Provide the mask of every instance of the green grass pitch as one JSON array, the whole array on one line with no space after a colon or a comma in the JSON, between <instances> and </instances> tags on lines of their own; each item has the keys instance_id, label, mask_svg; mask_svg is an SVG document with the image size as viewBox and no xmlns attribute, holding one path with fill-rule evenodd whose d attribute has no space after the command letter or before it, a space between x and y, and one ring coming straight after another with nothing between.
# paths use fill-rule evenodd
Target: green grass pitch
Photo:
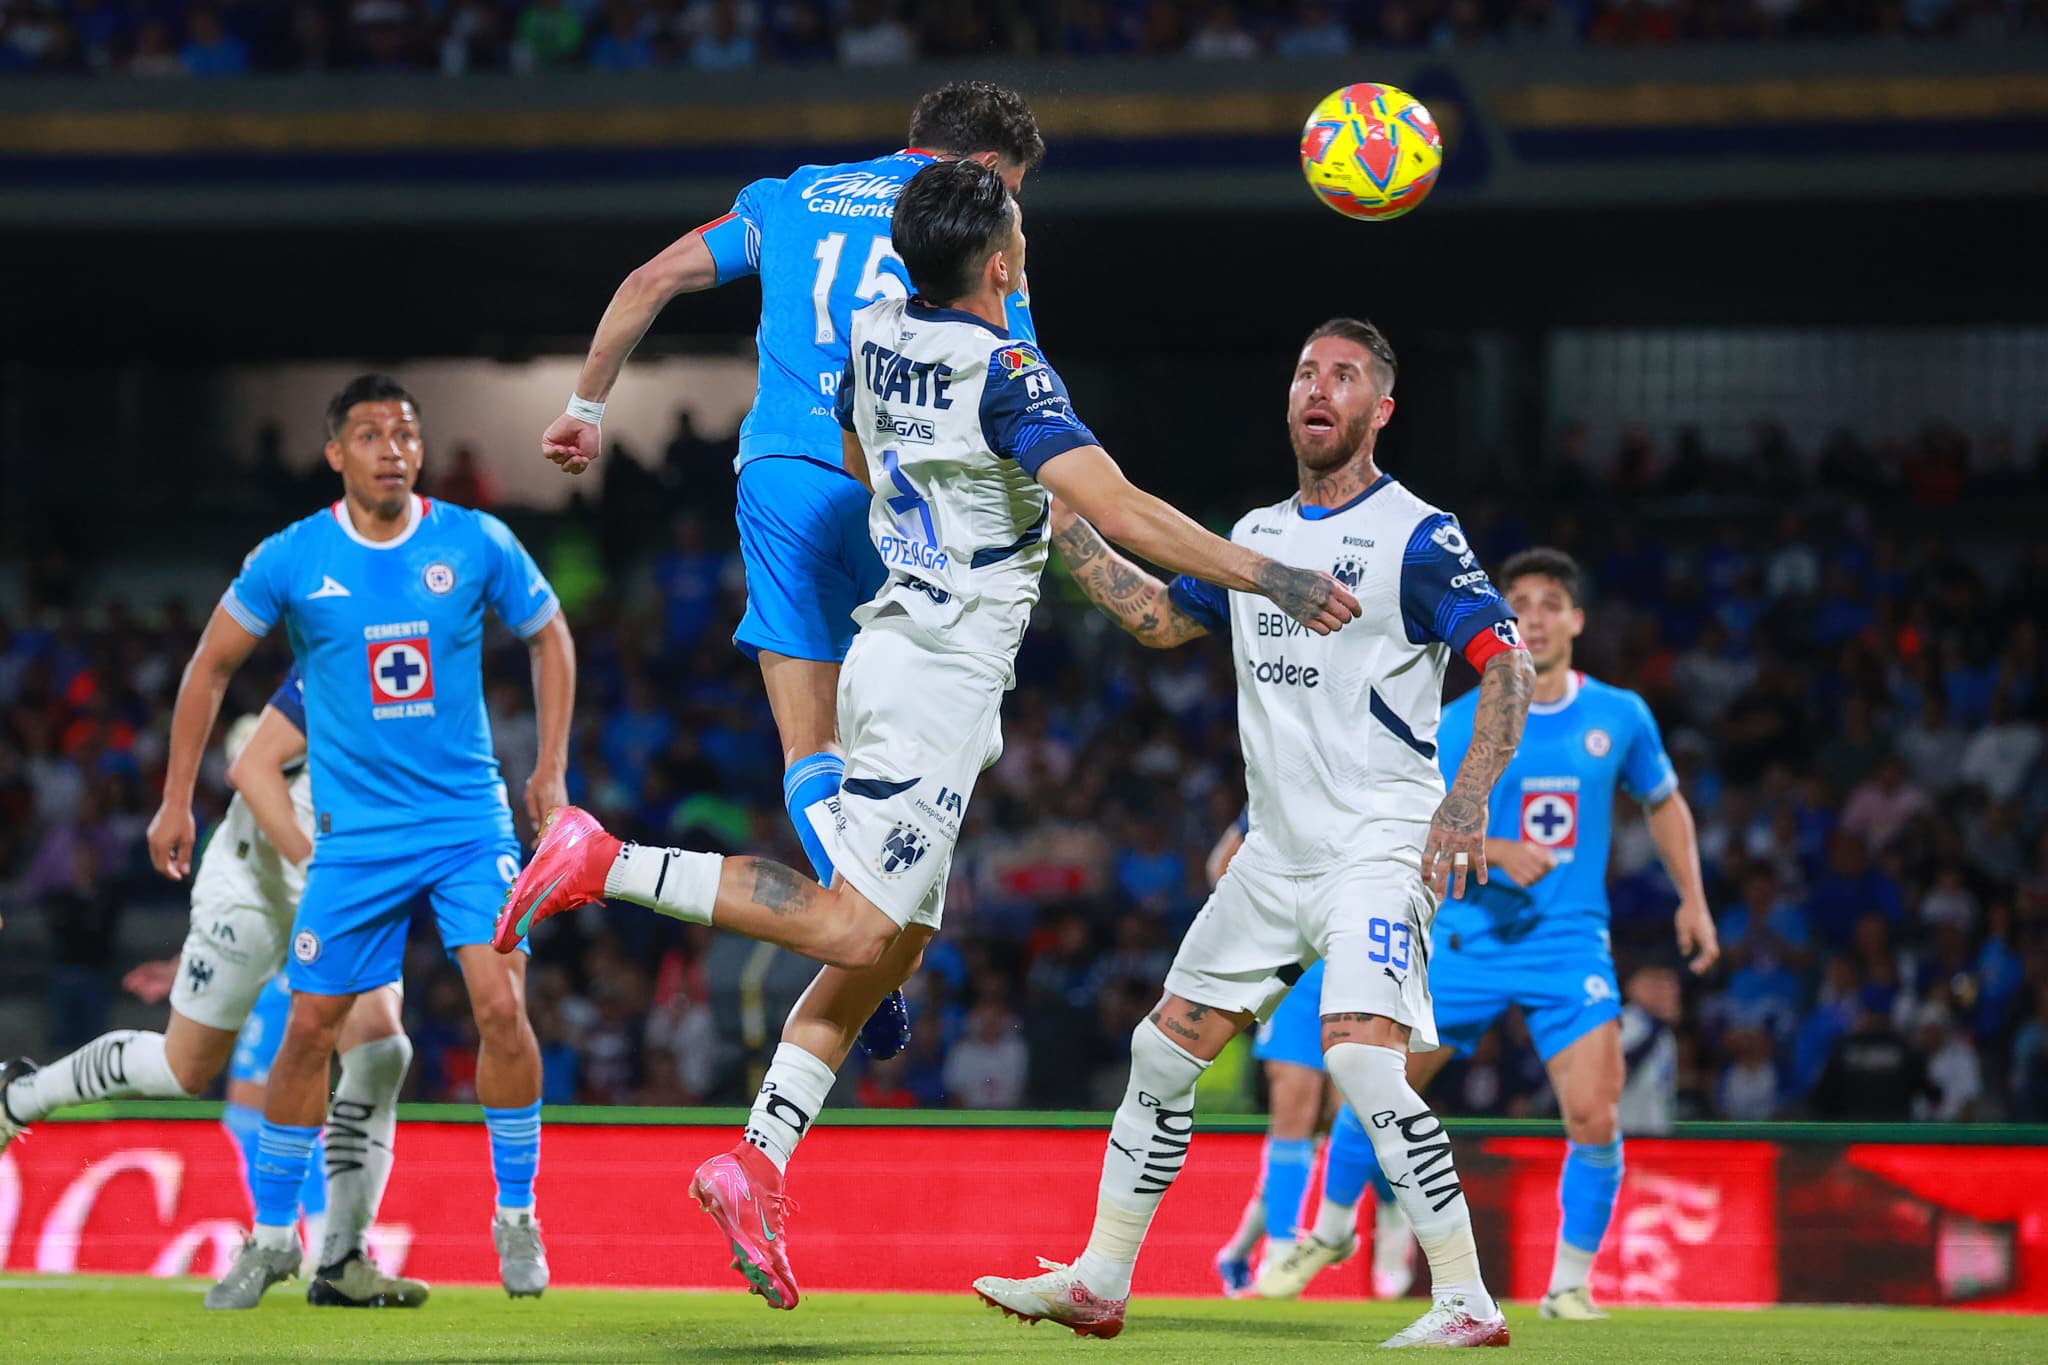
<instances>
[{"instance_id":1,"label":"green grass pitch","mask_svg":"<svg viewBox=\"0 0 2048 1365\"><path fill-rule=\"evenodd\" d=\"M1230 1303L1220 1300L1140 1300L1123 1335L1113 1342L1084 1341L1048 1324L1025 1328L966 1296L818 1294L791 1313L774 1313L746 1294L562 1290L514 1303L494 1289L443 1288L423 1310L309 1310L294 1284L277 1287L254 1312L209 1314L200 1307L201 1282L94 1278L0 1277L0 1358L45 1362L203 1362L316 1360L326 1362L702 1362L706 1365L838 1365L843 1362L1089 1362L1093 1365L1223 1365L1351 1361L1421 1311L1418 1301L1391 1305ZM1545 1324L1528 1306L1510 1306L1514 1359L1587 1365L1734 1360L1750 1365L1784 1362L1952 1362L1995 1365L2048 1361L2048 1321L1923 1310L1787 1308L1750 1312L1623 1310L1603 1324Z\"/></svg>"}]
</instances>

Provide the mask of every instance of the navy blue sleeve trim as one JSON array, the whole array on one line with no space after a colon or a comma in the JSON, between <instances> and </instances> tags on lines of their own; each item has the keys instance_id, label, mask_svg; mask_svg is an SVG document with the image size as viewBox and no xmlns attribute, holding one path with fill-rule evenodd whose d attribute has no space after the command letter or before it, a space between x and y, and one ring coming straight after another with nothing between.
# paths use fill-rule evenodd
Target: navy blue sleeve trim
<instances>
[{"instance_id":1,"label":"navy blue sleeve trim","mask_svg":"<svg viewBox=\"0 0 2048 1365\"><path fill-rule=\"evenodd\" d=\"M853 413L853 389L856 382L852 360L850 355L848 362L842 374L834 400L834 412L839 423L846 432L856 434Z\"/></svg>"},{"instance_id":2,"label":"navy blue sleeve trim","mask_svg":"<svg viewBox=\"0 0 2048 1365\"><path fill-rule=\"evenodd\" d=\"M986 568L1002 562L1040 542L1044 537L1049 517L1049 504L1042 508L1038 519L1016 540L1006 546L987 548L974 552L969 565L973 569Z\"/></svg>"},{"instance_id":3,"label":"navy blue sleeve trim","mask_svg":"<svg viewBox=\"0 0 2048 1365\"><path fill-rule=\"evenodd\" d=\"M1409 725L1381 698L1377 691L1369 689L1368 712L1398 739L1426 759L1435 759L1437 747L1432 743L1420 740Z\"/></svg>"},{"instance_id":4,"label":"navy blue sleeve trim","mask_svg":"<svg viewBox=\"0 0 2048 1365\"><path fill-rule=\"evenodd\" d=\"M1168 585L1168 595L1173 604L1212 632L1225 634L1229 633L1228 591L1216 585L1184 573Z\"/></svg>"},{"instance_id":5,"label":"navy blue sleeve trim","mask_svg":"<svg viewBox=\"0 0 2048 1365\"><path fill-rule=\"evenodd\" d=\"M1400 598L1406 639L1417 645L1440 641L1462 653L1475 635L1501 621L1513 620L1513 613L1492 586L1453 516L1438 512L1419 521L1405 549L1401 573Z\"/></svg>"}]
</instances>

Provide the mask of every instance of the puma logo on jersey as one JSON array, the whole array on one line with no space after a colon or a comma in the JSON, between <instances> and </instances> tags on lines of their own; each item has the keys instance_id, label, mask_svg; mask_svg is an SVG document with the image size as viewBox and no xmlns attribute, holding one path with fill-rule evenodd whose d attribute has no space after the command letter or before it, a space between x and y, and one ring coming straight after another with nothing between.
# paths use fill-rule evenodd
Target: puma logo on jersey
<instances>
[{"instance_id":1,"label":"puma logo on jersey","mask_svg":"<svg viewBox=\"0 0 2048 1365\"><path fill-rule=\"evenodd\" d=\"M327 598L344 598L352 595L348 589L331 576L323 575L322 581L319 587L307 595L307 600Z\"/></svg>"}]
</instances>

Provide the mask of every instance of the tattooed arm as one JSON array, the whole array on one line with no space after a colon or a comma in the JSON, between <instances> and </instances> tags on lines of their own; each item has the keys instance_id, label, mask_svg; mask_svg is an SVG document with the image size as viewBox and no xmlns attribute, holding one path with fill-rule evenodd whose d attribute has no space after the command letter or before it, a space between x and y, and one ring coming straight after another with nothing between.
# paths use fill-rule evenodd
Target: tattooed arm
<instances>
[{"instance_id":1,"label":"tattooed arm","mask_svg":"<svg viewBox=\"0 0 2048 1365\"><path fill-rule=\"evenodd\" d=\"M1482 885L1488 880L1485 839L1491 791L1518 748L1535 682L1535 668L1526 649L1516 648L1495 654L1485 665L1475 711L1472 738L1455 779L1433 818L1421 862L1424 878L1440 898L1449 884L1452 896L1463 899L1469 870ZM1469 854L1469 867L1456 866L1455 854Z\"/></svg>"},{"instance_id":2,"label":"tattooed arm","mask_svg":"<svg viewBox=\"0 0 2048 1365\"><path fill-rule=\"evenodd\" d=\"M1131 484L1114 461L1098 446L1084 446L1062 452L1039 467L1039 482L1097 528L1103 536L1176 573L1185 573L1225 588L1264 595L1294 619L1318 634L1328 634L1359 616L1357 600L1330 575L1283 565L1213 534L1165 502Z\"/></svg>"},{"instance_id":3,"label":"tattooed arm","mask_svg":"<svg viewBox=\"0 0 2048 1365\"><path fill-rule=\"evenodd\" d=\"M1056 498L1051 509L1052 545L1059 552L1083 593L1105 614L1148 648L1171 648L1208 633L1207 628L1172 600L1165 584L1115 551L1087 521Z\"/></svg>"}]
</instances>

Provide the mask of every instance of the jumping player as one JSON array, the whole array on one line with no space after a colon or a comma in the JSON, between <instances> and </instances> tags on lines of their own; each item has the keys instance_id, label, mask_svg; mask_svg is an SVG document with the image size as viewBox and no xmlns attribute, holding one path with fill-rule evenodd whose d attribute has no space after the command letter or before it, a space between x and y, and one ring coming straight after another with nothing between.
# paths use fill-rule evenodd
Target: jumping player
<instances>
[{"instance_id":1,"label":"jumping player","mask_svg":"<svg viewBox=\"0 0 2048 1365\"><path fill-rule=\"evenodd\" d=\"M1162 649L1222 629L1233 639L1251 830L1177 952L1159 1008L1134 1031L1130 1084L1110 1129L1092 1234L1079 1260L1030 1278L981 1277L975 1291L1003 1311L1108 1338L1122 1331L1137 1253L1160 1202L1183 1168L1192 1136L1197 1080L1234 1035L1268 1013L1316 958L1327 964L1320 999L1324 1064L1341 1095L1370 1121L1369 1136L1432 1265L1434 1306L1385 1346L1505 1346L1509 1327L1483 1282L1468 1209L1443 1125L1406 1083L1405 1055L1437 1046L1430 999L1429 925L1445 889L1462 898L1470 878L1486 881L1485 802L1518 743L1535 675L1511 614L1467 549L1455 519L1428 505L1376 468L1373 445L1393 411L1394 351L1371 324L1338 318L1313 331L1297 358L1287 412L1300 492L1239 519L1231 538L1303 566L1327 567L1358 594L1364 616L1347 632L1325 640L1300 631L1252 597L1183 575L1169 587L1115 553L1086 521L1063 516L1053 538L1085 594L1142 643ZM1473 735L1448 791L1435 762L1442 679L1454 650L1482 672Z\"/></svg>"},{"instance_id":2,"label":"jumping player","mask_svg":"<svg viewBox=\"0 0 2048 1365\"><path fill-rule=\"evenodd\" d=\"M192 848L191 786L227 680L264 634L283 623L305 676L316 851L293 928L289 969L294 998L285 1036L271 1067L255 1182L257 1216L253 1239L211 1297L220 1307L253 1308L267 1287L295 1271L287 1226L324 1108L330 1056L360 996L400 977L410 902L422 891L430 897L443 943L462 969L480 1036L477 1075L499 1195L492 1227L504 1285L512 1295L539 1295L549 1278L532 1196L539 1149L540 1053L524 1007L524 960L488 950L495 910L518 867L519 850L482 700L481 649L487 607L528 644L535 682L540 758L524 795L535 826L562 803L574 680L573 644L553 590L515 537L495 517L414 495L424 447L417 401L390 377L367 374L347 384L329 403L327 461L342 478L343 498L259 544L216 608L182 680L173 716L164 800L148 831L152 861L165 876L182 877Z\"/></svg>"},{"instance_id":3,"label":"jumping player","mask_svg":"<svg viewBox=\"0 0 2048 1365\"><path fill-rule=\"evenodd\" d=\"M1014 194L1045 149L1031 112L1021 95L984 81L955 82L925 95L912 112L907 149L864 161L800 168L785 178L759 180L742 189L729 213L685 235L627 277L602 318L567 410L541 437L544 455L574 473L599 457L603 409L628 357L656 316L673 298L758 274L761 285L757 394L739 434L737 514L749 604L734 639L758 663L783 748L785 808L820 884L830 885L834 869L829 844L844 766L835 727L839 673L854 632L852 613L881 587L886 573L867 536L869 494L844 470L833 401L847 364L851 313L876 299L906 297L909 277L889 234L892 208L905 182L935 160L970 158L995 169ZM890 990L861 1037L863 1048L880 1060L908 1045L908 1016L901 992ZM868 989L829 967L795 1008L782 1040L792 1042L844 992ZM1013 341L1035 342L1022 274L1005 302L1004 326Z\"/></svg>"},{"instance_id":4,"label":"jumping player","mask_svg":"<svg viewBox=\"0 0 2048 1365\"><path fill-rule=\"evenodd\" d=\"M939 924L951 856L978 774L1001 754L1000 709L1046 562L1047 489L1061 496L1148 559L1270 598L1298 629L1321 633L1351 620L1357 604L1329 574L1285 566L1222 540L1129 482L1073 411L1062 382L1037 349L1007 334L1004 305L1022 277L1025 247L1020 210L996 172L970 159L927 165L901 191L891 232L918 293L880 301L854 315L850 364L837 398L846 468L873 491L868 527L890 579L866 606L840 682L838 722L848 766L834 844L837 877L829 888L769 860L620 844L579 809L561 812L515 885L499 927L498 947L509 951L537 920L606 897L629 900L686 921L713 924L849 970L812 986L829 1007L793 1019L754 1105L742 1142L700 1166L691 1190L730 1242L737 1267L772 1308L794 1308L800 1296L789 1267L783 1172L876 1001L906 978Z\"/></svg>"},{"instance_id":5,"label":"jumping player","mask_svg":"<svg viewBox=\"0 0 2048 1365\"><path fill-rule=\"evenodd\" d=\"M1525 741L1493 793L1486 856L1499 876L1480 895L1446 910L1435 926L1433 973L1439 1033L1457 1055L1468 1055L1508 1006L1520 1005L1559 1102L1569 1144L1559 1183L1560 1223L1551 1280L1538 1310L1545 1319L1592 1320L1606 1317L1593 1303L1587 1281L1620 1191L1624 1166L1617 1112L1626 1073L1618 1020L1622 1005L1610 949L1606 874L1617 789L1643 805L1661 860L1681 898L1674 919L1677 942L1695 973L1707 972L1719 955L1717 932L1704 895L1694 820L1649 709L1638 695L1573 670L1572 646L1585 627L1581 573L1569 555L1540 547L1512 556L1501 568L1502 586L1517 615L1538 673ZM1448 772L1472 740L1476 701L1470 694L1445 709L1439 757ZM1327 1181L1317 1229L1341 1225L1360 1196L1362 1182ZM1447 1050L1410 1059L1410 1081L1421 1091L1453 1054Z\"/></svg>"},{"instance_id":6,"label":"jumping player","mask_svg":"<svg viewBox=\"0 0 2048 1365\"><path fill-rule=\"evenodd\" d=\"M147 1001L170 999L172 1016L164 1033L118 1030L39 1070L24 1058L0 1066L0 1150L30 1124L67 1105L127 1097L188 1098L205 1092L225 1068L230 1075L223 1124L242 1152L245 1177L253 1193L264 1088L290 1002L281 971L312 848L313 809L305 763L303 686L294 671L258 716L237 719L226 742L229 782L237 791L202 855L194 878L189 932L179 958L135 968L124 984ZM368 992L339 1035L341 1077L329 1119L346 1154L333 1163L330 1185L315 1161L298 1194L316 1274L307 1297L316 1306L417 1306L428 1297L425 1283L385 1275L369 1261L362 1239L379 1206L393 1161L389 1140L370 1147L353 1136L367 1122L390 1122L413 1050L401 1027L395 981L392 988ZM328 1220L330 1191L336 1217Z\"/></svg>"}]
</instances>

